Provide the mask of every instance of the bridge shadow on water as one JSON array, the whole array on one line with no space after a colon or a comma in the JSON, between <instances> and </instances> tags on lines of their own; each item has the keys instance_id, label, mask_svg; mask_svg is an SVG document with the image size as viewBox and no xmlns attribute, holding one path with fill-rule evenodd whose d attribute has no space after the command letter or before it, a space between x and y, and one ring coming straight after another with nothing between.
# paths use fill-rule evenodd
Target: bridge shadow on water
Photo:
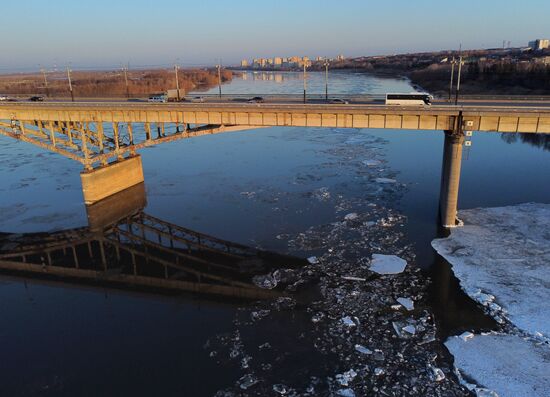
<instances>
[{"instance_id":1,"label":"bridge shadow on water","mask_svg":"<svg viewBox=\"0 0 550 397\"><path fill-rule=\"evenodd\" d=\"M262 299L283 296L281 290L260 288L252 282L254 276L264 274L281 267L289 268L302 266L308 262L304 259L257 249L217 238L170 223L147 214L144 210L146 205L145 186L141 183L87 207L88 226L55 232L16 234L0 233L0 270L5 273L102 287L109 286L126 289L137 289L157 293L192 293L212 297L226 297L238 299Z\"/></svg>"}]
</instances>

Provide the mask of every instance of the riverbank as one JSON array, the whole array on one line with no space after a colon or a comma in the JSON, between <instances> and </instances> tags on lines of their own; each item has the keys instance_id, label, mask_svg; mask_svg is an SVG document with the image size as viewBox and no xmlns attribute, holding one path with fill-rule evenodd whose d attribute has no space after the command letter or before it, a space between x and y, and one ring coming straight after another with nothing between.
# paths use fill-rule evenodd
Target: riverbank
<instances>
[{"instance_id":1,"label":"riverbank","mask_svg":"<svg viewBox=\"0 0 550 397\"><path fill-rule=\"evenodd\" d=\"M165 69L151 69L149 70L80 71L72 71L71 76L71 81L74 97L81 98L146 97L151 94L174 88L176 84L174 71ZM24 73L0 75L0 95L35 95L59 97L70 97L68 76L63 70L54 72L48 72L45 76L40 73ZM194 90L206 90L218 85L218 75L216 69L180 69L178 73L179 87L187 92ZM232 82L233 75L231 71L223 69L221 73L222 84Z\"/></svg>"}]
</instances>

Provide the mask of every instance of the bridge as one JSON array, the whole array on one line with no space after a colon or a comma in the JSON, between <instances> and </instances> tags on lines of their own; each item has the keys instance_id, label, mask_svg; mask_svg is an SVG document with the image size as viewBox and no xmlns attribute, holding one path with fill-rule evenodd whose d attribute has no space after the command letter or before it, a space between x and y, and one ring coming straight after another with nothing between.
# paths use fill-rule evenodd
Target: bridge
<instances>
[{"instance_id":1,"label":"bridge","mask_svg":"<svg viewBox=\"0 0 550 397\"><path fill-rule=\"evenodd\" d=\"M456 219L462 152L465 138L469 131L550 134L550 102L531 103L509 100L505 102L473 102L456 106L439 103L432 106L389 106L375 103L353 104L300 103L292 102L253 103L224 101L200 103L175 103L157 104L137 102L51 102L43 103L13 102L0 104L0 134L24 141L55 152L82 163L84 167L81 177L85 203L90 205L144 181L141 160L136 151L141 148L171 141L227 132L277 126L422 130L440 130L445 132L440 200L441 223L446 227L456 227Z\"/></svg>"}]
</instances>

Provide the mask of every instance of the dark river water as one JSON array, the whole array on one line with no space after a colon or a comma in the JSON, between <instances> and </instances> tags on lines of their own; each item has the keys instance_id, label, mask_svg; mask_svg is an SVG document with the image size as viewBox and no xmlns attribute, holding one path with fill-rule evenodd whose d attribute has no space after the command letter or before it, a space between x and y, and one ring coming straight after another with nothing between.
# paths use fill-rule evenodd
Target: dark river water
<instances>
[{"instance_id":1,"label":"dark river water","mask_svg":"<svg viewBox=\"0 0 550 397\"><path fill-rule=\"evenodd\" d=\"M451 332L469 322L482 321L461 294L445 266L430 247L430 241L441 233L437 225L437 215L443 133L430 131L299 128L270 128L200 137L141 150L147 194L147 213L172 223L232 241L276 251L307 256L320 252L303 252L289 247L289 239L308 229L340 220L345 214L362 210L356 204L364 191L375 185L365 159L379 160L379 177L395 179L400 195L386 204L404 216L407 239L413 243L418 265L435 276L434 296L438 296L439 282L452 291L447 300L432 298L435 313L441 313L442 329ZM243 373L238 367L219 367L203 345L214 336L230 332L241 303L187 295L177 297L79 286L11 276L0 276L0 395L89 396L150 395L207 396L235 382ZM80 164L22 142L0 136L0 232L44 232L84 226L87 222L80 184ZM550 203L550 153L537 145L491 133L474 133L471 148L465 148L458 208L500 206L526 202ZM224 93L302 93L300 73L248 73L223 87ZM406 80L376 78L362 74L331 74L330 93L380 93L413 90ZM324 74L310 73L308 89L313 93L324 93ZM382 187L370 192L383 202L387 191Z\"/></svg>"}]
</instances>

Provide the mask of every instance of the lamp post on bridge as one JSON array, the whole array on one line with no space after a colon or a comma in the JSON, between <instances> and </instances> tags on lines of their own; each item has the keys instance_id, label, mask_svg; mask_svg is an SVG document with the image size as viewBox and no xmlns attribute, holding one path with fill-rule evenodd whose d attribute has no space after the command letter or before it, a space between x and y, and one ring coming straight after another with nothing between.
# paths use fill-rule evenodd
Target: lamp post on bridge
<instances>
[{"instance_id":1,"label":"lamp post on bridge","mask_svg":"<svg viewBox=\"0 0 550 397\"><path fill-rule=\"evenodd\" d=\"M178 71L179 67L176 63L174 66L175 71L176 87L176 96L178 103L180 100L180 95L179 84Z\"/></svg>"},{"instance_id":2,"label":"lamp post on bridge","mask_svg":"<svg viewBox=\"0 0 550 397\"><path fill-rule=\"evenodd\" d=\"M324 63L325 69L325 99L327 103L328 101L328 72L329 62L327 58Z\"/></svg>"},{"instance_id":3,"label":"lamp post on bridge","mask_svg":"<svg viewBox=\"0 0 550 397\"><path fill-rule=\"evenodd\" d=\"M74 96L72 84L71 77L71 70L69 66L67 66L67 75L68 79L69 89L71 96L71 101L74 102Z\"/></svg>"},{"instance_id":4,"label":"lamp post on bridge","mask_svg":"<svg viewBox=\"0 0 550 397\"><path fill-rule=\"evenodd\" d=\"M43 75L44 81L44 85L47 97L50 97L50 95L47 78L46 71L43 67L41 70L41 71Z\"/></svg>"},{"instance_id":5,"label":"lamp post on bridge","mask_svg":"<svg viewBox=\"0 0 550 397\"><path fill-rule=\"evenodd\" d=\"M128 70L128 66L123 66L122 70L123 70L125 80L126 92L126 97L129 98L130 98L129 86L128 79L128 74L127 76Z\"/></svg>"},{"instance_id":6,"label":"lamp post on bridge","mask_svg":"<svg viewBox=\"0 0 550 397\"><path fill-rule=\"evenodd\" d=\"M459 57L458 65L458 69L457 84L455 96L455 105L459 104L458 103L459 93L460 89L461 73L462 65L463 67L464 63L462 56Z\"/></svg>"},{"instance_id":7,"label":"lamp post on bridge","mask_svg":"<svg viewBox=\"0 0 550 397\"><path fill-rule=\"evenodd\" d=\"M219 98L223 97L222 96L221 81L221 60L220 58L219 64L215 66L217 66L218 84L219 94Z\"/></svg>"},{"instance_id":8,"label":"lamp post on bridge","mask_svg":"<svg viewBox=\"0 0 550 397\"><path fill-rule=\"evenodd\" d=\"M306 73L307 63L308 62L304 61L303 66L303 102L305 105L306 101L306 94L307 86Z\"/></svg>"},{"instance_id":9,"label":"lamp post on bridge","mask_svg":"<svg viewBox=\"0 0 550 397\"><path fill-rule=\"evenodd\" d=\"M448 101L451 102L452 100L452 92L454 76L454 69L456 61L455 60L454 55L451 62L451 73L449 90L449 94Z\"/></svg>"}]
</instances>

